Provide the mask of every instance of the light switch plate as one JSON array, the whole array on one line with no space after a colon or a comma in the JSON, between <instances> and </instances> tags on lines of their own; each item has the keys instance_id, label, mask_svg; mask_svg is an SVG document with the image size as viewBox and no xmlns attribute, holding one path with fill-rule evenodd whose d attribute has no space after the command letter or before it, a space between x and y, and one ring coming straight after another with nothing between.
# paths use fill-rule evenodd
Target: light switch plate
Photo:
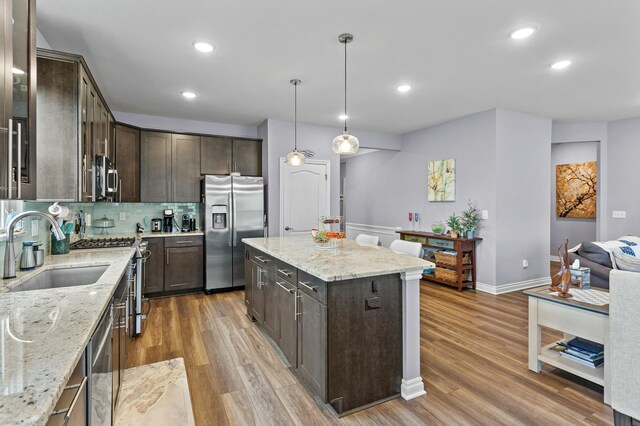
<instances>
[{"instance_id":1,"label":"light switch plate","mask_svg":"<svg viewBox=\"0 0 640 426\"><path fill-rule=\"evenodd\" d=\"M485 220L489 218L489 214L488 210L482 210L481 213L481 218Z\"/></svg>"},{"instance_id":2,"label":"light switch plate","mask_svg":"<svg viewBox=\"0 0 640 426\"><path fill-rule=\"evenodd\" d=\"M613 211L612 213L612 217L615 218L626 218L626 211Z\"/></svg>"},{"instance_id":3,"label":"light switch plate","mask_svg":"<svg viewBox=\"0 0 640 426\"><path fill-rule=\"evenodd\" d=\"M38 219L35 219L31 221L31 236L33 237L38 236L39 232L39 228L40 222Z\"/></svg>"},{"instance_id":4,"label":"light switch plate","mask_svg":"<svg viewBox=\"0 0 640 426\"><path fill-rule=\"evenodd\" d=\"M119 220L123 221L126 220L126 212L119 212Z\"/></svg>"}]
</instances>

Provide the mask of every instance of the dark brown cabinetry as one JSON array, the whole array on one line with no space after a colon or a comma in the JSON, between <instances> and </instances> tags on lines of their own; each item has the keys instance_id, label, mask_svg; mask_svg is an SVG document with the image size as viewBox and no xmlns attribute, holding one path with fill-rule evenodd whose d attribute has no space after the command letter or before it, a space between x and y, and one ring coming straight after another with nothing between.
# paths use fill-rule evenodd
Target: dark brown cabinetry
<instances>
[{"instance_id":1,"label":"dark brown cabinetry","mask_svg":"<svg viewBox=\"0 0 640 426\"><path fill-rule=\"evenodd\" d=\"M151 253L145 267L145 285L143 290L144 294L152 294L159 295L164 293L171 294L177 292L199 290L203 287L204 266L203 261L203 237L199 235L194 236L166 237L154 237L145 239L149 242L148 249Z\"/></svg>"},{"instance_id":2,"label":"dark brown cabinetry","mask_svg":"<svg viewBox=\"0 0 640 426\"><path fill-rule=\"evenodd\" d=\"M200 136L182 135L168 133L143 131L141 135L141 202L200 202L200 176L199 172L200 156Z\"/></svg>"},{"instance_id":3,"label":"dark brown cabinetry","mask_svg":"<svg viewBox=\"0 0 640 426\"><path fill-rule=\"evenodd\" d=\"M263 328L279 348L300 379L326 403L330 403L339 415L396 396L400 391L402 376L402 284L399 274L339 281L326 282L306 272L299 270L248 245L245 260L252 272L246 276L252 281L244 287L251 288L248 313Z\"/></svg>"},{"instance_id":4,"label":"dark brown cabinetry","mask_svg":"<svg viewBox=\"0 0 640 426\"><path fill-rule=\"evenodd\" d=\"M36 93L35 89L36 75L35 39L36 33L35 0L0 0L0 144L0 199L34 199L36 194Z\"/></svg>"},{"instance_id":5,"label":"dark brown cabinetry","mask_svg":"<svg viewBox=\"0 0 640 426\"><path fill-rule=\"evenodd\" d=\"M200 171L202 175L211 174L220 174L224 175L233 172L238 172L242 175L249 176L262 176L262 142L258 140L242 139L233 139L232 138L208 137L202 137L201 144L201 152Z\"/></svg>"},{"instance_id":6,"label":"dark brown cabinetry","mask_svg":"<svg viewBox=\"0 0 640 426\"><path fill-rule=\"evenodd\" d=\"M39 146L36 153L37 175L47 177L37 182L37 198L41 200L74 201L95 201L94 168L95 155L106 155L114 161L113 117L92 76L82 56L42 49L38 49L38 92L37 127Z\"/></svg>"},{"instance_id":7,"label":"dark brown cabinetry","mask_svg":"<svg viewBox=\"0 0 640 426\"><path fill-rule=\"evenodd\" d=\"M115 127L115 153L114 157L116 170L118 170L119 180L117 198L120 202L140 202L140 131L135 128L117 124Z\"/></svg>"},{"instance_id":8,"label":"dark brown cabinetry","mask_svg":"<svg viewBox=\"0 0 640 426\"><path fill-rule=\"evenodd\" d=\"M144 275L143 292L144 294L155 293L160 293L164 291L164 238L158 237L156 238L149 238L145 240L149 242L147 249L150 253L150 256L144 264Z\"/></svg>"}]
</instances>

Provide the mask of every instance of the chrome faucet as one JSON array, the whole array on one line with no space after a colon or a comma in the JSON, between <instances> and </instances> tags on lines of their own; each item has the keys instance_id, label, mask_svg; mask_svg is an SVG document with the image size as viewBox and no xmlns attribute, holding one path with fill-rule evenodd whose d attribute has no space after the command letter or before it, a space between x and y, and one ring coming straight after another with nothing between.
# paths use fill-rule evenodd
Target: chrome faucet
<instances>
[{"instance_id":1,"label":"chrome faucet","mask_svg":"<svg viewBox=\"0 0 640 426\"><path fill-rule=\"evenodd\" d=\"M29 216L37 216L45 218L51 222L53 229L52 231L57 240L61 240L65 239L64 233L52 215L37 211L27 211L19 214L12 218L10 222L7 225L7 235L5 251L3 279L16 278L16 260L14 244L14 229L17 222Z\"/></svg>"}]
</instances>

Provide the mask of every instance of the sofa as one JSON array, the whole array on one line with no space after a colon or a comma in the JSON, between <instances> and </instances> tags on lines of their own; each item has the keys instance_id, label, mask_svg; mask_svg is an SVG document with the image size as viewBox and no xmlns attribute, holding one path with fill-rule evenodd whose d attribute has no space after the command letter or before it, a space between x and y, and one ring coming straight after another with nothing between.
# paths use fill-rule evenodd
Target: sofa
<instances>
[{"instance_id":1,"label":"sofa","mask_svg":"<svg viewBox=\"0 0 640 426\"><path fill-rule=\"evenodd\" d=\"M609 321L610 329L610 360L604 362L611 362L611 405L614 410L614 421L616 425L623 426L639 425L640 416L640 273L624 271L613 269L610 274L610 303L609 307L610 315Z\"/></svg>"}]
</instances>

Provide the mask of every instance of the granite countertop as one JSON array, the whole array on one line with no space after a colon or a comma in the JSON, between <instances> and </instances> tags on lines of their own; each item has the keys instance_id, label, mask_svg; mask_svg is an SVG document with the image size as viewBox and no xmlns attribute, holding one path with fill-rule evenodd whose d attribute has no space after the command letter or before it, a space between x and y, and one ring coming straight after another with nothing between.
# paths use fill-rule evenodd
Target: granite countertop
<instances>
[{"instance_id":1,"label":"granite countertop","mask_svg":"<svg viewBox=\"0 0 640 426\"><path fill-rule=\"evenodd\" d=\"M203 236L205 232L199 231L195 231L191 232L174 232L170 233L162 232L147 232L135 234L140 238L147 238L170 237L176 237L199 236Z\"/></svg>"},{"instance_id":2,"label":"granite countertop","mask_svg":"<svg viewBox=\"0 0 640 426\"><path fill-rule=\"evenodd\" d=\"M336 249L321 249L316 247L311 236L255 238L242 239L244 243L249 245L327 282L420 270L435 266L433 263L420 258L394 252L388 248L366 244L359 244L352 240L339 240Z\"/></svg>"},{"instance_id":3,"label":"granite countertop","mask_svg":"<svg viewBox=\"0 0 640 426\"><path fill-rule=\"evenodd\" d=\"M0 425L45 425L53 409L105 310L135 251L133 248L118 248L74 251L67 255L47 256L43 267L33 271L18 272L18 278L0 281L0 357L2 364L0 379ZM95 284L65 288L12 292L8 290L45 270L97 265L108 265L107 269Z\"/></svg>"}]
</instances>

